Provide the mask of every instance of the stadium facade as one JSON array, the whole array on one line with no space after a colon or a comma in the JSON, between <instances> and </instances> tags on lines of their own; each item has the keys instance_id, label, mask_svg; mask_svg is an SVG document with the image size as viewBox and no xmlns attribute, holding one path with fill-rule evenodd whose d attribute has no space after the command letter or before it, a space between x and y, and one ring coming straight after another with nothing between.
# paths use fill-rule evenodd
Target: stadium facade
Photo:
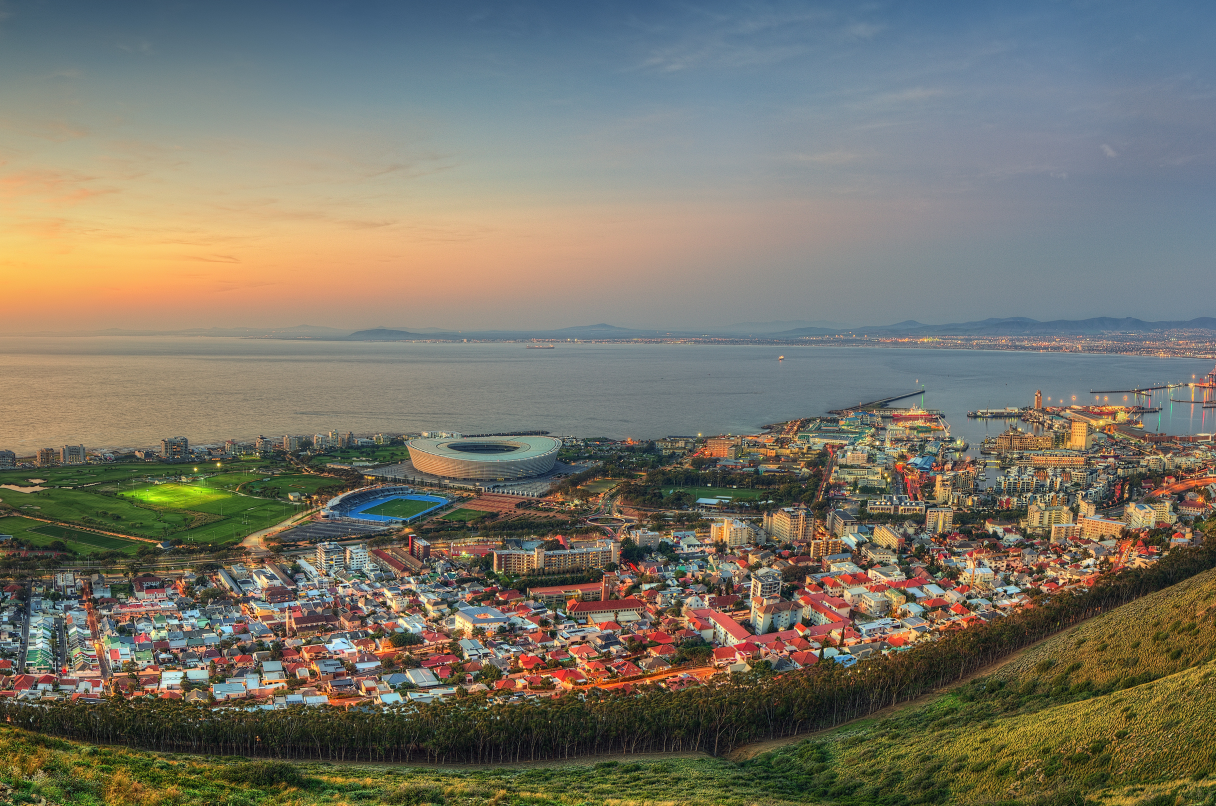
<instances>
[{"instance_id":1,"label":"stadium facade","mask_svg":"<svg viewBox=\"0 0 1216 806\"><path fill-rule=\"evenodd\" d=\"M544 475L553 469L562 442L558 439L542 436L459 438L437 439L422 438L411 440L408 445L412 465L416 470L436 476L453 479L487 481L521 479Z\"/></svg>"}]
</instances>

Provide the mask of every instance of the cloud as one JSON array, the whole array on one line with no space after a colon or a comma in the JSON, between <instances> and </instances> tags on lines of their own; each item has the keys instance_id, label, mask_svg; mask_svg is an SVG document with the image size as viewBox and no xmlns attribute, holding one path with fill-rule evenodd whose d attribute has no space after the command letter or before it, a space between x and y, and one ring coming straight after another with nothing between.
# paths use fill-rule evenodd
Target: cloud
<instances>
[{"instance_id":1,"label":"cloud","mask_svg":"<svg viewBox=\"0 0 1216 806\"><path fill-rule=\"evenodd\" d=\"M215 263L236 264L241 263L241 260L234 256L228 255L209 255L205 256L199 255L184 256L189 260L211 263Z\"/></svg>"},{"instance_id":2,"label":"cloud","mask_svg":"<svg viewBox=\"0 0 1216 806\"><path fill-rule=\"evenodd\" d=\"M97 177L70 172L47 169L29 169L0 176L0 198L15 199L29 197L40 197L48 203L58 206L73 205L100 196L119 192L116 188L95 185Z\"/></svg>"},{"instance_id":3,"label":"cloud","mask_svg":"<svg viewBox=\"0 0 1216 806\"><path fill-rule=\"evenodd\" d=\"M1117 153L1110 145L1103 143L1100 147L1103 153L1109 158L1114 158L1118 156Z\"/></svg>"}]
</instances>

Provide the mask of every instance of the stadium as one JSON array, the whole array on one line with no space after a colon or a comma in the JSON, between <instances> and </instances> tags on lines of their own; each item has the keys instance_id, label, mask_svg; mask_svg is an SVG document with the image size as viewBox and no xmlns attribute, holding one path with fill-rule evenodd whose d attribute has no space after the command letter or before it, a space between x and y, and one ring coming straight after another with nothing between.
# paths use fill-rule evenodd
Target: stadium
<instances>
[{"instance_id":1,"label":"stadium","mask_svg":"<svg viewBox=\"0 0 1216 806\"><path fill-rule=\"evenodd\" d=\"M416 470L444 478L482 481L522 479L543 475L552 470L562 443L558 439L541 436L458 438L448 439L413 439L408 445L412 465Z\"/></svg>"},{"instance_id":2,"label":"stadium","mask_svg":"<svg viewBox=\"0 0 1216 806\"><path fill-rule=\"evenodd\" d=\"M439 496L420 494L406 486L379 486L352 491L331 499L322 510L321 517L327 519L342 519L382 525L389 525L397 523L409 523L430 513L449 503L449 499Z\"/></svg>"}]
</instances>

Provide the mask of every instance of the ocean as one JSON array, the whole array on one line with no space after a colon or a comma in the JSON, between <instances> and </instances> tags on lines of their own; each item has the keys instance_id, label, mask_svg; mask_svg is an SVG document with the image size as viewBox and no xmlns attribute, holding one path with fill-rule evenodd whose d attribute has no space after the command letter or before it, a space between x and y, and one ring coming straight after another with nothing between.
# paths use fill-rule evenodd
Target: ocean
<instances>
[{"instance_id":1,"label":"ocean","mask_svg":"<svg viewBox=\"0 0 1216 806\"><path fill-rule=\"evenodd\" d=\"M754 432L764 425L924 388L924 393L895 405L917 404L944 411L954 434L974 444L1006 427L1005 422L967 420L968 410L1032 404L1036 388L1053 401L1093 402L1092 390L1114 390L1201 377L1213 369L1209 362L1187 359L1081 354L919 349L679 344L560 344L553 350L529 350L521 343L387 343L182 337L0 337L0 448L27 454L37 448L82 443L90 448L142 447L179 434L195 443L347 430L360 434L440 430L468 433L538 430L564 435L648 438L677 435ZM1214 410L1171 402L1165 390L1153 398L1164 411L1144 417L1146 428L1174 434L1212 432ZM1176 389L1173 396L1189 399L1191 389Z\"/></svg>"}]
</instances>

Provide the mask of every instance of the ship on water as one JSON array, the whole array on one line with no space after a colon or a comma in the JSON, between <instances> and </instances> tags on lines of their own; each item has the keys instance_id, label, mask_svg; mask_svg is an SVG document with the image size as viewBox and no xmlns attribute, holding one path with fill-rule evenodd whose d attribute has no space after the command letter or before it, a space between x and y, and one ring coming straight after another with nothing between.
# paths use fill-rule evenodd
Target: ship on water
<instances>
[{"instance_id":1,"label":"ship on water","mask_svg":"<svg viewBox=\"0 0 1216 806\"><path fill-rule=\"evenodd\" d=\"M550 344L530 344L526 346L526 349L555 349L555 346Z\"/></svg>"}]
</instances>

